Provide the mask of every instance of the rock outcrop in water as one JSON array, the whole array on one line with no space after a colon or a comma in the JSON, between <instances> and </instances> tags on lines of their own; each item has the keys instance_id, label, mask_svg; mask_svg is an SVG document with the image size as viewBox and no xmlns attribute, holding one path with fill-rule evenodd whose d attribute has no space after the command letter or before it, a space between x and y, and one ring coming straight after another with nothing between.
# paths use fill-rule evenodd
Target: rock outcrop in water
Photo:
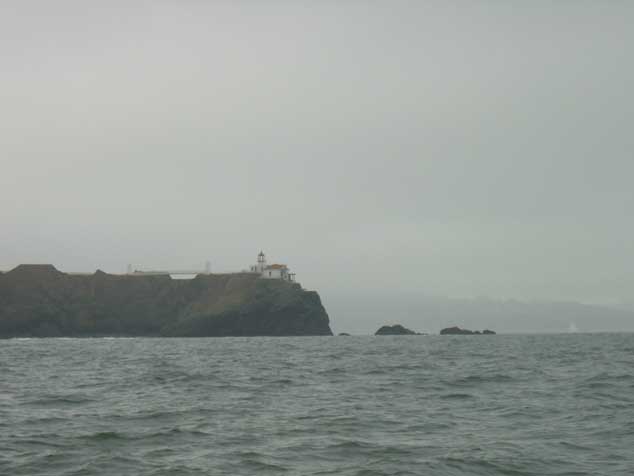
<instances>
[{"instance_id":1,"label":"rock outcrop in water","mask_svg":"<svg viewBox=\"0 0 634 476\"><path fill-rule=\"evenodd\" d=\"M416 332L406 328L399 324L390 326L388 325L383 326L376 331L375 335L416 335Z\"/></svg>"},{"instance_id":2,"label":"rock outcrop in water","mask_svg":"<svg viewBox=\"0 0 634 476\"><path fill-rule=\"evenodd\" d=\"M481 331L473 331L455 326L453 327L445 328L440 331L440 335L490 335L497 334L493 331L488 329Z\"/></svg>"},{"instance_id":3,"label":"rock outcrop in water","mask_svg":"<svg viewBox=\"0 0 634 476\"><path fill-rule=\"evenodd\" d=\"M327 314L316 292L303 290L299 284L276 280L265 280L252 273L200 275L190 280L175 280L166 275L148 276L112 275L99 271L91 275L72 275L61 272L51 265L20 265L8 273L0 274L0 337L34 336L38 337L75 336L275 336L332 335Z\"/></svg>"}]
</instances>

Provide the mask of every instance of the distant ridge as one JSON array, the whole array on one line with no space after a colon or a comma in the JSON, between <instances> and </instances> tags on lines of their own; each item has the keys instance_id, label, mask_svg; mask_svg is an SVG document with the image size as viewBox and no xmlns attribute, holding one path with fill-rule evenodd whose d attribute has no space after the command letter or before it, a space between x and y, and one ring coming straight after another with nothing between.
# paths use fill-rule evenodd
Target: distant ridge
<instances>
[{"instance_id":1,"label":"distant ridge","mask_svg":"<svg viewBox=\"0 0 634 476\"><path fill-rule=\"evenodd\" d=\"M528 301L484 299L455 299L443 297L415 296L404 296L394 297L377 293L369 293L363 297L329 296L329 306L331 311L342 317L337 320L338 329L370 334L385 323L386 318L403 325L423 332L436 333L444 328L455 326L470 329L492 329L499 333L566 333L570 331L572 322L577 332L634 332L634 311L598 305L568 302Z\"/></svg>"},{"instance_id":2,"label":"distant ridge","mask_svg":"<svg viewBox=\"0 0 634 476\"><path fill-rule=\"evenodd\" d=\"M13 269L6 273L7 275L26 274L65 274L55 268L52 264L20 264Z\"/></svg>"}]
</instances>

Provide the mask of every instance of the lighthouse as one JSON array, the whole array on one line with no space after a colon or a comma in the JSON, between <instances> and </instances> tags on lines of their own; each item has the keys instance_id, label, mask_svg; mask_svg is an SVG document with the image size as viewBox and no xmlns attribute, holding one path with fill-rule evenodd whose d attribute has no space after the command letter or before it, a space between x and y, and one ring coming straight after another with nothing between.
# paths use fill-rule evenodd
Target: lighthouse
<instances>
[{"instance_id":1,"label":"lighthouse","mask_svg":"<svg viewBox=\"0 0 634 476\"><path fill-rule=\"evenodd\" d=\"M257 264L250 267L251 272L259 273L261 278L270 279L275 279L294 282L295 274L290 272L288 267L283 264L274 264L268 265L266 259L265 255L261 250L257 257Z\"/></svg>"},{"instance_id":2,"label":"lighthouse","mask_svg":"<svg viewBox=\"0 0 634 476\"><path fill-rule=\"evenodd\" d=\"M257 257L257 263L256 267L258 272L263 273L266 268L267 267L265 254L261 250Z\"/></svg>"}]
</instances>

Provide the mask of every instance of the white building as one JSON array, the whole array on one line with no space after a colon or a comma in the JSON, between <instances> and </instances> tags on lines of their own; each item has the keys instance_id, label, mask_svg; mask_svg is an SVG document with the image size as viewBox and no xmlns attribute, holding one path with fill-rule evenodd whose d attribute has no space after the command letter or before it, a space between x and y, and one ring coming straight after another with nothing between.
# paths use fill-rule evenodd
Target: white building
<instances>
[{"instance_id":1,"label":"white building","mask_svg":"<svg viewBox=\"0 0 634 476\"><path fill-rule=\"evenodd\" d=\"M260 273L261 277L265 279L278 279L288 281L294 281L295 277L295 274L290 272L289 268L283 264L267 264L265 254L261 251L258 255L256 265L251 266L250 271L253 272Z\"/></svg>"}]
</instances>

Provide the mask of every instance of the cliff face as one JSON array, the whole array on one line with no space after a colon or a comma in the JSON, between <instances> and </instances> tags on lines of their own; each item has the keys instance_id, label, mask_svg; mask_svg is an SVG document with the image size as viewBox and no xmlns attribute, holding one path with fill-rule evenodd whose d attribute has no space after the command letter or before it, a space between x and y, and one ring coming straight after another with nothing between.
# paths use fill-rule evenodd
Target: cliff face
<instances>
[{"instance_id":1,"label":"cliff face","mask_svg":"<svg viewBox=\"0 0 634 476\"><path fill-rule=\"evenodd\" d=\"M7 273L0 275L0 337L40 336L246 336L331 335L328 317L317 293L303 290L299 285L277 280L262 280L256 275L247 273L237 274L200 275L190 280L174 280L167 276L139 276L111 275L98 271L92 275L79 276L62 273L50 265L22 265Z\"/></svg>"}]
</instances>

